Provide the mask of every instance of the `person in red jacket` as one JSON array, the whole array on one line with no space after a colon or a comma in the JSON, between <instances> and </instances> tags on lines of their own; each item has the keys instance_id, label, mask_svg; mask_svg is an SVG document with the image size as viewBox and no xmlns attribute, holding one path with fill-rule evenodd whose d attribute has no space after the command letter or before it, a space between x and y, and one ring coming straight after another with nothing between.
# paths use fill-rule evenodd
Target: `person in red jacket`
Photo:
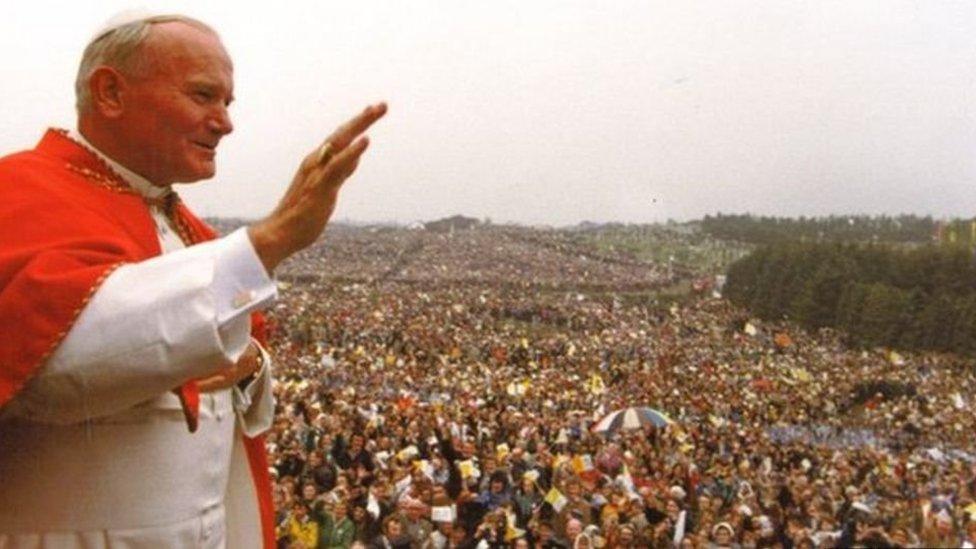
<instances>
[{"instance_id":1,"label":"person in red jacket","mask_svg":"<svg viewBox=\"0 0 976 549\"><path fill-rule=\"evenodd\" d=\"M110 547L115 546L270 547L274 544L272 497L261 435L274 415L268 355L261 345L263 320L255 313L277 295L272 275L278 263L315 241L332 214L341 185L352 174L368 144L363 132L386 112L385 103L367 107L304 158L282 200L268 217L222 238L191 214L171 189L173 183L205 180L215 175L217 146L233 129L228 109L233 99L233 65L217 34L208 25L184 16L131 17L112 23L94 37L83 54L76 83L78 128L48 131L35 149L0 158L0 391L0 479L0 546Z\"/></svg>"}]
</instances>

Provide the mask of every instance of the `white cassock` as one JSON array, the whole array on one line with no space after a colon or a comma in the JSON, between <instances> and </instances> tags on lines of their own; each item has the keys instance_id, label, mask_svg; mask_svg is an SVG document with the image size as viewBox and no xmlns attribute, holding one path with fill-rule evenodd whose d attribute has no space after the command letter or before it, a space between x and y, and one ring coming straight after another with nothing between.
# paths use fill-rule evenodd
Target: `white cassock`
<instances>
[{"instance_id":1,"label":"white cassock","mask_svg":"<svg viewBox=\"0 0 976 549\"><path fill-rule=\"evenodd\" d=\"M187 379L206 377L239 359L250 341L250 312L274 300L277 288L264 269L244 229L217 240L185 248L161 211L152 207L164 255L119 268L110 275L82 311L67 336L31 382L0 412L0 549L28 547L58 548L261 547L261 528L253 483L240 434L256 435L268 429L273 419L270 362L263 349L265 367L244 391L237 388L201 394L198 432L189 433L178 397L170 391ZM140 194L151 197L164 191L103 156ZM71 137L95 150L74 132Z\"/></svg>"}]
</instances>

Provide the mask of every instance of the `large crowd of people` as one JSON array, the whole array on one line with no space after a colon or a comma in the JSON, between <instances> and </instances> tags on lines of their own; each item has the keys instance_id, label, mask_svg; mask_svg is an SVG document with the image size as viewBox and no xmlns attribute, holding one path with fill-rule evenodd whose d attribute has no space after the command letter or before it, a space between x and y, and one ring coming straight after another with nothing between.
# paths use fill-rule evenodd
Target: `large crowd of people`
<instances>
[{"instance_id":1,"label":"large crowd of people","mask_svg":"<svg viewBox=\"0 0 976 549\"><path fill-rule=\"evenodd\" d=\"M279 541L282 547L675 547L971 547L976 540L976 417L973 412L976 365L967 357L847 348L840 333L806 333L787 323L758 322L720 298L706 293L667 307L653 301L653 290L681 282L672 269L580 246L559 232L492 226L450 233L392 228L333 228L324 240L280 269L282 298L269 317L279 411L267 440L275 486ZM670 417L670 424L606 432L592 429L601 418L617 409L648 406Z\"/></svg>"}]
</instances>

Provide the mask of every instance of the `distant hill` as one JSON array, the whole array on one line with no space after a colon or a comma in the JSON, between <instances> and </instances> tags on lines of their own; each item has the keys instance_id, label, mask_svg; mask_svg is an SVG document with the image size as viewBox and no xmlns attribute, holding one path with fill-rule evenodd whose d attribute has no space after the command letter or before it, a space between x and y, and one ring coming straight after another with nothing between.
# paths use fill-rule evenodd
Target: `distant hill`
<instances>
[{"instance_id":1,"label":"distant hill","mask_svg":"<svg viewBox=\"0 0 976 549\"><path fill-rule=\"evenodd\" d=\"M468 230L477 227L483 223L478 219L461 215L455 215L453 216L430 222L424 223L424 229L434 232L442 233L446 233L463 230Z\"/></svg>"}]
</instances>

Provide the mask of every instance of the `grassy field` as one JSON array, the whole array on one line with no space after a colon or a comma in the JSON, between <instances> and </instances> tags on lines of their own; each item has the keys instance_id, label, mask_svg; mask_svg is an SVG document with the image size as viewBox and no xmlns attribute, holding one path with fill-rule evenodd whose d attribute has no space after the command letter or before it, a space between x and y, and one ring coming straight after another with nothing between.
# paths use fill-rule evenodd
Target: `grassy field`
<instances>
[{"instance_id":1,"label":"grassy field","mask_svg":"<svg viewBox=\"0 0 976 549\"><path fill-rule=\"evenodd\" d=\"M579 231L577 237L580 242L604 253L624 254L636 260L657 263L663 265L670 263L676 268L687 270L697 276L724 273L729 264L751 251L751 246L717 240L701 232L695 224L669 224L665 225L610 225Z\"/></svg>"}]
</instances>

